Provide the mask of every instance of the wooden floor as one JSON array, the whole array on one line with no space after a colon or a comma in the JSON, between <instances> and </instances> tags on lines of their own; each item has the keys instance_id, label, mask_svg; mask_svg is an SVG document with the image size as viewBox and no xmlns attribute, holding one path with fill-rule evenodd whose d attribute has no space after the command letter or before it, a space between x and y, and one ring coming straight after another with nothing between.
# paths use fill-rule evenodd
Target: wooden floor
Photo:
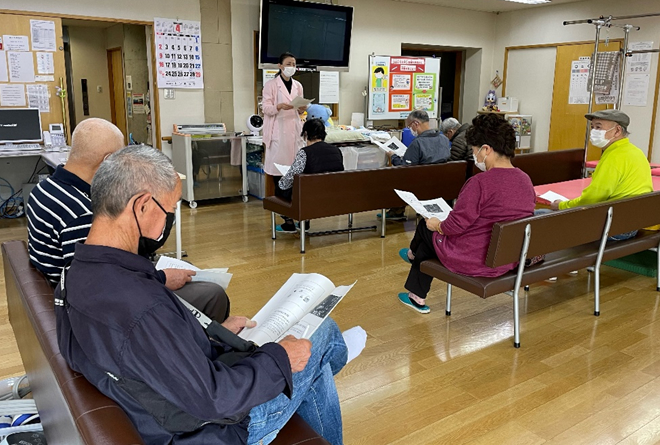
<instances>
[{"instance_id":1,"label":"wooden floor","mask_svg":"<svg viewBox=\"0 0 660 445\"><path fill-rule=\"evenodd\" d=\"M401 305L397 300L408 269L396 252L410 242L415 221L388 224L388 236L383 240L374 232L357 233L349 243L346 234L309 238L306 255L299 255L299 239L292 235L281 235L275 243L270 238L270 216L256 199L245 205L237 200L200 205L195 211L184 207L182 222L183 244L192 262L200 267L229 267L234 276L228 291L234 314L253 315L294 272L320 272L339 285L359 281L332 315L343 330L359 324L369 333L366 351L336 377L342 406L346 444L616 444L660 444L660 334L660 298L653 279L606 267L602 276L601 317L593 317L593 277L584 270L574 277L562 275L556 283L538 283L521 300L522 348L512 348L512 299L504 294L484 300L456 289L451 318L444 315L444 284L435 281L428 302L432 312L423 316ZM7 317L4 278L0 273L0 379L24 372ZM25 219L0 222L0 241L25 238ZM346 222L344 217L312 221L312 231L337 228ZM375 212L355 215L357 225L375 225ZM173 238L164 248L173 250Z\"/></svg>"}]
</instances>

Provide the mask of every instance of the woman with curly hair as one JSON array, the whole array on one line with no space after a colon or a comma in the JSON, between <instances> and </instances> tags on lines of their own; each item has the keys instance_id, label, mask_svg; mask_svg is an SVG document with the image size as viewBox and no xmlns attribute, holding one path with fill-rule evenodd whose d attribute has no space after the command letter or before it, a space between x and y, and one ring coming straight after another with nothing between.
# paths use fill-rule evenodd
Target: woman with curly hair
<instances>
[{"instance_id":1,"label":"woman with curly hair","mask_svg":"<svg viewBox=\"0 0 660 445\"><path fill-rule=\"evenodd\" d=\"M515 154L515 133L509 122L494 114L478 115L472 122L472 126L467 132L467 143L471 148L475 165L484 172L471 177L465 184L458 197L453 210L444 222L434 218L420 221L409 248L400 249L399 256L412 265L404 288L409 291L398 295L399 301L420 313L431 312L425 301L432 282L432 277L420 272L420 262L436 257L451 272L469 276L493 277L502 275L516 267L517 263L491 268L484 265L493 225L498 222L515 220L532 216L535 205L535 192L530 178L523 172L512 165L511 160Z\"/></svg>"}]
</instances>

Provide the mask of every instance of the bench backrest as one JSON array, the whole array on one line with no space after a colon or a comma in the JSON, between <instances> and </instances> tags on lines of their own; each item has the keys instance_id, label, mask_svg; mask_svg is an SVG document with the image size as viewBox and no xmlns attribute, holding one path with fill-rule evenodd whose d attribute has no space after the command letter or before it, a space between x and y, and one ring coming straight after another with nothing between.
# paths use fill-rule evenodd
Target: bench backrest
<instances>
[{"instance_id":1,"label":"bench backrest","mask_svg":"<svg viewBox=\"0 0 660 445\"><path fill-rule=\"evenodd\" d=\"M490 267L496 267L518 261L523 244L525 227L529 224L531 228L531 238L527 257L550 253L594 242L601 239L606 220L608 208L613 207L613 219L609 234L611 236L660 224L660 191L622 200L608 202L541 215L510 222L496 223L493 227L486 263Z\"/></svg>"},{"instance_id":2,"label":"bench backrest","mask_svg":"<svg viewBox=\"0 0 660 445\"><path fill-rule=\"evenodd\" d=\"M298 207L301 220L402 206L403 202L393 190L397 189L413 192L421 201L441 197L448 201L456 199L465 181L466 161L458 161L449 163L418 166L405 166L365 170L357 170L329 173L297 175L294 180L292 195L292 204Z\"/></svg>"},{"instance_id":3,"label":"bench backrest","mask_svg":"<svg viewBox=\"0 0 660 445\"><path fill-rule=\"evenodd\" d=\"M2 243L2 250L9 317L46 436L49 445L107 444L120 445L136 445L144 443L124 411L113 401L104 396L80 374L71 370L60 353L57 341L53 296L53 289L43 275L30 264L26 246L22 240Z\"/></svg>"},{"instance_id":4,"label":"bench backrest","mask_svg":"<svg viewBox=\"0 0 660 445\"><path fill-rule=\"evenodd\" d=\"M526 173L530 178L534 186L566 181L581 178L583 165L584 153L584 149L568 149L570 150L551 151L523 154L514 157L512 164Z\"/></svg>"}]
</instances>

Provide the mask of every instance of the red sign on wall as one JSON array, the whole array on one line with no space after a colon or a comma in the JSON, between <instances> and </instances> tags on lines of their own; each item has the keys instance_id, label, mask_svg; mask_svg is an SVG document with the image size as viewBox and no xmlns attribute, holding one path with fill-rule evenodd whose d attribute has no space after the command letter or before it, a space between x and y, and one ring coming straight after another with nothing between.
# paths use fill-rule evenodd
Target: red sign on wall
<instances>
[{"instance_id":1,"label":"red sign on wall","mask_svg":"<svg viewBox=\"0 0 660 445\"><path fill-rule=\"evenodd\" d=\"M390 57L390 73L425 73L425 58L398 57Z\"/></svg>"}]
</instances>

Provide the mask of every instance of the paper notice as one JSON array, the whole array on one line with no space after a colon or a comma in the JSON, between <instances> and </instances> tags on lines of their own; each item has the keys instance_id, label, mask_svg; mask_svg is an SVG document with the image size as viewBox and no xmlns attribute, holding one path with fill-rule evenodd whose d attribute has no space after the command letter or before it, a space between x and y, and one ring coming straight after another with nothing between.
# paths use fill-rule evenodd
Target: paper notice
<instances>
[{"instance_id":1,"label":"paper notice","mask_svg":"<svg viewBox=\"0 0 660 445\"><path fill-rule=\"evenodd\" d=\"M7 63L6 52L4 51L0 51L0 82L8 82L8 74Z\"/></svg>"},{"instance_id":2,"label":"paper notice","mask_svg":"<svg viewBox=\"0 0 660 445\"><path fill-rule=\"evenodd\" d=\"M55 22L46 20L30 20L32 41L32 47L33 51L37 50L52 51L56 51L56 43Z\"/></svg>"},{"instance_id":3,"label":"paper notice","mask_svg":"<svg viewBox=\"0 0 660 445\"><path fill-rule=\"evenodd\" d=\"M631 106L636 106L643 107L647 105L647 99L649 88L650 78L650 74L631 74L626 77L624 95L624 105Z\"/></svg>"},{"instance_id":4,"label":"paper notice","mask_svg":"<svg viewBox=\"0 0 660 445\"><path fill-rule=\"evenodd\" d=\"M29 51L29 42L27 36L3 35L4 49L10 51Z\"/></svg>"},{"instance_id":5,"label":"paper notice","mask_svg":"<svg viewBox=\"0 0 660 445\"><path fill-rule=\"evenodd\" d=\"M396 111L405 111L411 109L411 95L407 94L392 94L391 97L391 110Z\"/></svg>"},{"instance_id":6,"label":"paper notice","mask_svg":"<svg viewBox=\"0 0 660 445\"><path fill-rule=\"evenodd\" d=\"M571 62L571 72L569 92L569 104L588 104L590 96L588 89L588 81L590 65L590 60L579 60Z\"/></svg>"},{"instance_id":7,"label":"paper notice","mask_svg":"<svg viewBox=\"0 0 660 445\"><path fill-rule=\"evenodd\" d=\"M34 65L34 60L31 52L18 52L11 51L7 52L8 57L9 75L11 82L35 82Z\"/></svg>"},{"instance_id":8,"label":"paper notice","mask_svg":"<svg viewBox=\"0 0 660 445\"><path fill-rule=\"evenodd\" d=\"M0 106L7 107L25 106L27 105L26 101L25 88L23 84L0 84Z\"/></svg>"},{"instance_id":9,"label":"paper notice","mask_svg":"<svg viewBox=\"0 0 660 445\"><path fill-rule=\"evenodd\" d=\"M326 104L334 104L339 103L339 72L333 71L320 71L319 90L319 103Z\"/></svg>"},{"instance_id":10,"label":"paper notice","mask_svg":"<svg viewBox=\"0 0 660 445\"><path fill-rule=\"evenodd\" d=\"M28 106L31 108L38 108L42 113L46 113L50 112L50 104L49 106L50 98L48 92L48 87L44 84L32 84L27 86L27 90Z\"/></svg>"},{"instance_id":11,"label":"paper notice","mask_svg":"<svg viewBox=\"0 0 660 445\"><path fill-rule=\"evenodd\" d=\"M35 77L35 81L38 82L53 82L54 80L54 76L50 75L36 75Z\"/></svg>"},{"instance_id":12,"label":"paper notice","mask_svg":"<svg viewBox=\"0 0 660 445\"><path fill-rule=\"evenodd\" d=\"M54 62L53 53L45 52L36 52L37 62L37 74L54 74Z\"/></svg>"},{"instance_id":13,"label":"paper notice","mask_svg":"<svg viewBox=\"0 0 660 445\"><path fill-rule=\"evenodd\" d=\"M410 91L412 86L411 83L411 74L391 74L391 89L397 91Z\"/></svg>"},{"instance_id":14,"label":"paper notice","mask_svg":"<svg viewBox=\"0 0 660 445\"><path fill-rule=\"evenodd\" d=\"M644 54L633 54L628 60L626 66L626 73L631 74L646 74L651 72L651 67L652 53L646 53ZM653 49L653 43L651 40L646 42L634 42L629 45L629 50L633 51L638 50L648 50Z\"/></svg>"}]
</instances>

